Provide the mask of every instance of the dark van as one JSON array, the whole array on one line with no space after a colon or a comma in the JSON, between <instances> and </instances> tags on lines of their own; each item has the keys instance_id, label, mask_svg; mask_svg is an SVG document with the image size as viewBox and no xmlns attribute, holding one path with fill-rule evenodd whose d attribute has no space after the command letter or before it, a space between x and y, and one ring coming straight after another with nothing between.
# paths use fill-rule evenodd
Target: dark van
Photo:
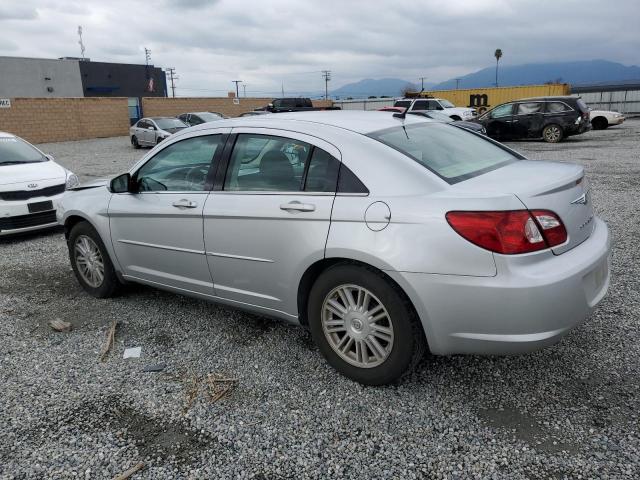
<instances>
[{"instance_id":1,"label":"dark van","mask_svg":"<svg viewBox=\"0 0 640 480\"><path fill-rule=\"evenodd\" d=\"M522 99L499 105L479 117L476 121L484 126L488 136L501 140L536 138L543 138L546 142L557 143L566 137L583 133L591 129L588 107L580 97L572 96L559 96L557 97L542 97Z\"/></svg>"}]
</instances>

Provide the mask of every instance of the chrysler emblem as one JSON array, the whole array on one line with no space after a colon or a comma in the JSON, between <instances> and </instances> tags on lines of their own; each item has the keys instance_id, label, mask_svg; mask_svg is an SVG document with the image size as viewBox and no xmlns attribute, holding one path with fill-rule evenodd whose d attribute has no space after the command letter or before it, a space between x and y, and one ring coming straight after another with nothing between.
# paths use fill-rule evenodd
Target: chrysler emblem
<instances>
[{"instance_id":1,"label":"chrysler emblem","mask_svg":"<svg viewBox=\"0 0 640 480\"><path fill-rule=\"evenodd\" d=\"M571 204L577 204L586 205L588 202L588 191L582 194L582 195L571 202Z\"/></svg>"},{"instance_id":2,"label":"chrysler emblem","mask_svg":"<svg viewBox=\"0 0 640 480\"><path fill-rule=\"evenodd\" d=\"M27 188L32 189L39 187L37 183L32 183L27 185Z\"/></svg>"}]
</instances>

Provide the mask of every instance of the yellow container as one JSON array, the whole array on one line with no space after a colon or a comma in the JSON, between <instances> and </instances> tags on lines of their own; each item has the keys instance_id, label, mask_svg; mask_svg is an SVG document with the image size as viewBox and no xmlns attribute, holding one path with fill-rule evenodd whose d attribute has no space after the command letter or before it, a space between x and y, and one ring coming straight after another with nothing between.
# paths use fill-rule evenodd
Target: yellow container
<instances>
[{"instance_id":1,"label":"yellow container","mask_svg":"<svg viewBox=\"0 0 640 480\"><path fill-rule=\"evenodd\" d=\"M524 98L546 96L561 96L570 94L570 86L567 84L547 84L543 85L533 85L468 89L445 90L423 91L410 96L419 97L424 97L428 96L446 99L453 103L456 107L469 107L476 108L479 115L492 108L500 104Z\"/></svg>"}]
</instances>

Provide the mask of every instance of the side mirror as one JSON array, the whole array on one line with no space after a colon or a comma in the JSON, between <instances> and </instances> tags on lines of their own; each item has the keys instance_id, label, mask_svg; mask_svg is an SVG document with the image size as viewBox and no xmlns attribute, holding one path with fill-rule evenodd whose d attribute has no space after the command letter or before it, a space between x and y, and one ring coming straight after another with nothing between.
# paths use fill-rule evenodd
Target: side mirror
<instances>
[{"instance_id":1,"label":"side mirror","mask_svg":"<svg viewBox=\"0 0 640 480\"><path fill-rule=\"evenodd\" d=\"M109 188L112 193L127 193L133 191L131 173L124 173L112 179L110 183L110 188Z\"/></svg>"},{"instance_id":2,"label":"side mirror","mask_svg":"<svg viewBox=\"0 0 640 480\"><path fill-rule=\"evenodd\" d=\"M48 160L53 161L54 161L54 159L53 155L49 154L45 154L45 156Z\"/></svg>"},{"instance_id":3,"label":"side mirror","mask_svg":"<svg viewBox=\"0 0 640 480\"><path fill-rule=\"evenodd\" d=\"M155 130L157 129L153 126L150 126L146 128L149 130Z\"/></svg>"}]
</instances>

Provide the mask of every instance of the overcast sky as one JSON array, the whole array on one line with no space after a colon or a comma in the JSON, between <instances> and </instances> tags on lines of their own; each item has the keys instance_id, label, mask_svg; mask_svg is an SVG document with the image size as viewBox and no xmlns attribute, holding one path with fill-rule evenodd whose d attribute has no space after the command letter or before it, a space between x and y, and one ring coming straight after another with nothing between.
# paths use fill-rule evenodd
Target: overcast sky
<instances>
[{"instance_id":1,"label":"overcast sky","mask_svg":"<svg viewBox=\"0 0 640 480\"><path fill-rule=\"evenodd\" d=\"M152 63L160 67L174 66L179 76L178 95L223 95L234 88L232 80L244 80L248 96L279 93L283 81L286 93L324 90L321 69L332 70L332 88L365 78L395 77L418 83L418 77L425 76L432 82L443 81L494 64L493 51L502 47L504 64L514 64L602 58L630 65L640 63L640 0L450 0L444 1L406 0L154 0L0 0L0 55L54 58L80 55L76 26L83 25L86 56L96 61L144 63L144 46L151 50Z\"/></svg>"}]
</instances>

